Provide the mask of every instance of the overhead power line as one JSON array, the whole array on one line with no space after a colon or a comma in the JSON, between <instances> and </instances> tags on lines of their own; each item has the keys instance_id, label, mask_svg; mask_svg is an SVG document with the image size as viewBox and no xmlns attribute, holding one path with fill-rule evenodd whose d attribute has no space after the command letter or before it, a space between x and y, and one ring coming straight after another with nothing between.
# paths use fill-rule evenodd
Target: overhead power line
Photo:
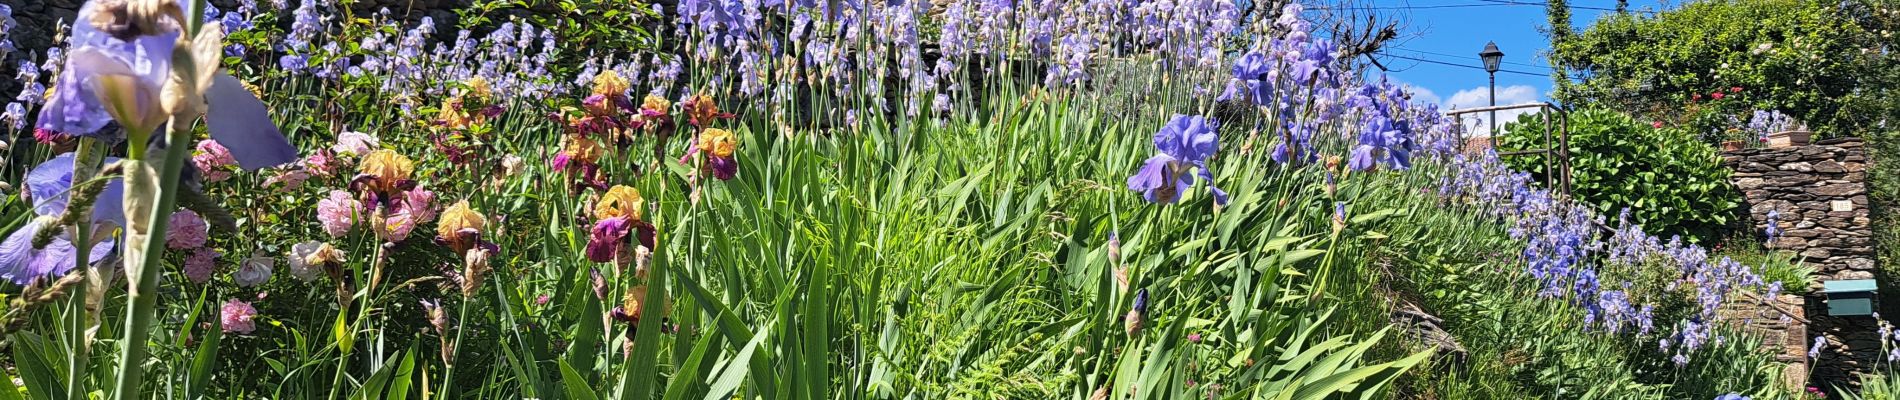
<instances>
[{"instance_id":1,"label":"overhead power line","mask_svg":"<svg viewBox=\"0 0 1900 400\"><path fill-rule=\"evenodd\" d=\"M1415 61L1448 66L1485 70L1482 66L1455 63L1400 55L1388 53L1379 53L1382 55L1390 57ZM1508 73L1525 75L1530 76L1549 76L1545 73L1537 73L1513 70L1505 69L1500 69L1496 72L1503 73Z\"/></svg>"},{"instance_id":2,"label":"overhead power line","mask_svg":"<svg viewBox=\"0 0 1900 400\"><path fill-rule=\"evenodd\" d=\"M1541 2L1518 2L1518 0L1478 0L1478 2L1490 2L1490 4L1511 4L1511 6L1539 6L1539 8L1545 8L1545 6L1549 6L1549 4L1541 4ZM1596 9L1596 11L1618 11L1614 8L1590 8L1590 6L1568 6L1572 9Z\"/></svg>"},{"instance_id":3,"label":"overhead power line","mask_svg":"<svg viewBox=\"0 0 1900 400\"><path fill-rule=\"evenodd\" d=\"M1544 3L1534 3L1506 0L1476 0L1482 2L1476 3L1436 4L1392 6L1379 6L1345 7L1349 9L1380 10L1408 10L1488 7L1519 6L1527 6L1546 7ZM1606 11L1617 11L1612 8L1573 5L1569 8L1576 9ZM1325 7L1308 7L1312 9L1333 9L1333 7ZM1650 12L1648 11L1626 10L1633 12Z\"/></svg>"},{"instance_id":4,"label":"overhead power line","mask_svg":"<svg viewBox=\"0 0 1900 400\"><path fill-rule=\"evenodd\" d=\"M1476 55L1459 55L1428 51L1412 49L1400 47L1389 47L1389 49L1446 57L1460 58L1474 56ZM1532 64L1508 61L1502 61L1503 64L1512 65L1516 65L1535 68L1549 68L1549 65Z\"/></svg>"},{"instance_id":5,"label":"overhead power line","mask_svg":"<svg viewBox=\"0 0 1900 400\"><path fill-rule=\"evenodd\" d=\"M1466 4L1447 4L1425 5L1391 6L1378 6L1346 7L1350 9L1389 10L1437 9L1454 8L1489 7L1507 6L1511 6L1516 4L1484 3L1468 3ZM1315 9L1327 9L1331 7L1312 7Z\"/></svg>"},{"instance_id":6,"label":"overhead power line","mask_svg":"<svg viewBox=\"0 0 1900 400\"><path fill-rule=\"evenodd\" d=\"M1509 5L1531 6L1546 7L1546 3L1538 3L1524 2L1516 0L1478 0L1494 4ZM1592 10L1601 11L1619 11L1613 8L1573 5L1567 6L1572 9ZM1648 11L1627 10L1623 11L1642 12Z\"/></svg>"}]
</instances>

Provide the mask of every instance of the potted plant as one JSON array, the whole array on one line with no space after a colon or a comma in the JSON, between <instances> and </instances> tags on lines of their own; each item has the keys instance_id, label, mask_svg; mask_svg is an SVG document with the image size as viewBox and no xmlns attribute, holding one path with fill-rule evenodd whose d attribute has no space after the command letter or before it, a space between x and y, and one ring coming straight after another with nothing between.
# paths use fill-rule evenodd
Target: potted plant
<instances>
[{"instance_id":1,"label":"potted plant","mask_svg":"<svg viewBox=\"0 0 1900 400\"><path fill-rule=\"evenodd\" d=\"M1780 147L1799 146L1808 144L1812 134L1805 125L1797 121L1792 117L1777 111L1770 111L1756 110L1748 123L1748 131L1761 135L1761 140L1771 147Z\"/></svg>"},{"instance_id":2,"label":"potted plant","mask_svg":"<svg viewBox=\"0 0 1900 400\"><path fill-rule=\"evenodd\" d=\"M1722 138L1721 147L1722 151L1737 151L1746 148L1746 141L1747 131L1737 128L1731 128L1724 131Z\"/></svg>"},{"instance_id":3,"label":"potted plant","mask_svg":"<svg viewBox=\"0 0 1900 400\"><path fill-rule=\"evenodd\" d=\"M1812 132L1808 130L1803 126L1797 126L1789 129L1774 132L1767 134L1767 142L1770 147L1780 147L1803 146L1808 144L1812 136Z\"/></svg>"}]
</instances>

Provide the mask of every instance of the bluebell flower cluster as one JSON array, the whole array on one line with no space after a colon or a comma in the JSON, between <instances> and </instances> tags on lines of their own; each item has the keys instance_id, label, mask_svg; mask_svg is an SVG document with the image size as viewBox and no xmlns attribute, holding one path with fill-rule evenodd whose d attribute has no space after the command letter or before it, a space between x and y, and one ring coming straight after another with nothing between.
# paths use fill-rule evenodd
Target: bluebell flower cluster
<instances>
[{"instance_id":1,"label":"bluebell flower cluster","mask_svg":"<svg viewBox=\"0 0 1900 400\"><path fill-rule=\"evenodd\" d=\"M320 0L303 0L297 8L292 11L292 25L281 46L277 51L287 53L279 57L278 67L292 73L303 73L309 66L311 52L314 46L314 42L320 38L323 31L325 22L318 10Z\"/></svg>"},{"instance_id":2,"label":"bluebell flower cluster","mask_svg":"<svg viewBox=\"0 0 1900 400\"><path fill-rule=\"evenodd\" d=\"M251 21L257 12L255 0L241 0L238 9L220 12L215 6L206 5L205 21L218 21L228 37L232 33L252 30L255 26ZM244 57L249 53L249 49L238 43L226 43L223 54L228 57Z\"/></svg>"}]
</instances>

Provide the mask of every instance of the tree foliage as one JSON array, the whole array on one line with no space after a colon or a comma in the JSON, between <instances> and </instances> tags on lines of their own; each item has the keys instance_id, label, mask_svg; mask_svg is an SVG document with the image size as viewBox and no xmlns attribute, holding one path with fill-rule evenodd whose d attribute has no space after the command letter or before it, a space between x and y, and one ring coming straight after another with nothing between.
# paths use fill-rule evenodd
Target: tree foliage
<instances>
[{"instance_id":1,"label":"tree foliage","mask_svg":"<svg viewBox=\"0 0 1900 400\"><path fill-rule=\"evenodd\" d=\"M1692 96L1742 86L1752 93L1753 108L1781 110L1800 119L1823 135L1860 135L1900 110L1892 99L1895 63L1891 18L1876 18L1895 9L1891 3L1869 0L1824 1L1802 0L1715 0L1690 3L1673 10L1653 14L1623 13L1607 15L1586 30L1556 44L1553 58L1577 82L1558 86L1555 97L1569 104L1594 104L1650 116L1678 114Z\"/></svg>"},{"instance_id":2,"label":"tree foliage","mask_svg":"<svg viewBox=\"0 0 1900 400\"><path fill-rule=\"evenodd\" d=\"M1545 29L1545 33L1553 45L1563 43L1571 39L1575 34L1574 29L1571 24L1571 12L1566 0L1549 0L1546 11L1549 25ZM1566 69L1562 65L1556 53L1549 54L1552 72L1553 88L1560 91L1570 83Z\"/></svg>"}]
</instances>

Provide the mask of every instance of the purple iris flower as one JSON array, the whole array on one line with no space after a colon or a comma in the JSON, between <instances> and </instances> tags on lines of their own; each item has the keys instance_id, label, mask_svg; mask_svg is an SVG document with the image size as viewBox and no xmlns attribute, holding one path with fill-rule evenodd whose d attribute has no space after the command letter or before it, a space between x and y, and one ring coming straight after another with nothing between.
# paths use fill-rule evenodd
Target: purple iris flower
<instances>
[{"instance_id":1,"label":"purple iris flower","mask_svg":"<svg viewBox=\"0 0 1900 400\"><path fill-rule=\"evenodd\" d=\"M66 153L55 157L38 165L25 176L23 184L26 196L35 203L33 210L37 215L48 216L57 216L63 213L67 206L69 191L74 183L74 153ZM126 221L121 207L123 186L120 180L112 179L93 205L92 221L96 223L109 222L124 226ZM114 157L106 157L105 163L110 164L119 160Z\"/></svg>"},{"instance_id":2,"label":"purple iris flower","mask_svg":"<svg viewBox=\"0 0 1900 400\"><path fill-rule=\"evenodd\" d=\"M1359 144L1354 147L1348 164L1352 169L1361 171L1372 169L1382 162L1394 169L1401 170L1409 169L1411 165L1410 155L1413 145L1405 128L1406 121L1395 121L1384 116L1375 115L1367 118L1358 139Z\"/></svg>"},{"instance_id":3,"label":"purple iris flower","mask_svg":"<svg viewBox=\"0 0 1900 400\"><path fill-rule=\"evenodd\" d=\"M1220 100L1224 101L1235 94L1243 94L1248 96L1247 100L1259 104L1267 103L1272 97L1274 89L1272 82L1275 77L1276 72L1273 67L1274 62L1265 55L1258 52L1249 52L1236 61L1232 71L1237 83L1229 92L1224 94ZM1241 90L1245 92L1234 93Z\"/></svg>"},{"instance_id":4,"label":"purple iris flower","mask_svg":"<svg viewBox=\"0 0 1900 400\"><path fill-rule=\"evenodd\" d=\"M41 111L36 127L86 137L99 137L102 127L115 118L123 124L151 129L167 116L160 102L161 88L171 74L172 55L180 33L176 25L155 28L162 32L104 32L92 23L103 12L97 2L89 2L80 9L78 23L73 24L68 46L70 50L65 67L55 81L56 94ZM116 101L107 104L104 94L115 94ZM100 137L116 142L120 137Z\"/></svg>"},{"instance_id":5,"label":"purple iris flower","mask_svg":"<svg viewBox=\"0 0 1900 400\"><path fill-rule=\"evenodd\" d=\"M1772 242L1778 237L1780 236L1780 230L1778 226L1779 213L1778 210L1770 210L1766 216L1766 226L1765 233L1768 241Z\"/></svg>"},{"instance_id":6,"label":"purple iris flower","mask_svg":"<svg viewBox=\"0 0 1900 400\"><path fill-rule=\"evenodd\" d=\"M1379 82L1367 84L1348 100L1352 107L1361 110L1365 117L1362 122L1357 144L1353 149L1349 166L1355 170L1370 170L1382 164L1396 170L1410 169L1411 164L1411 153L1419 147L1415 141L1410 119L1405 117L1404 91L1383 78Z\"/></svg>"},{"instance_id":7,"label":"purple iris flower","mask_svg":"<svg viewBox=\"0 0 1900 400\"><path fill-rule=\"evenodd\" d=\"M1301 164L1315 162L1318 158L1318 153L1313 147L1312 139L1318 130L1316 124L1309 122L1294 122L1289 119L1285 124L1286 130L1280 142L1275 145L1270 157L1273 161L1283 164Z\"/></svg>"},{"instance_id":8,"label":"purple iris flower","mask_svg":"<svg viewBox=\"0 0 1900 400\"><path fill-rule=\"evenodd\" d=\"M1817 359L1821 354L1821 352L1827 344L1825 337L1821 336L1816 336L1811 347L1810 348L1807 353L1808 358L1811 360Z\"/></svg>"},{"instance_id":9,"label":"purple iris flower","mask_svg":"<svg viewBox=\"0 0 1900 400\"><path fill-rule=\"evenodd\" d=\"M112 119L132 129L152 130L170 116L159 99L163 85L170 79L174 48L181 33L175 24L160 24L154 32L137 32L123 26L114 26L109 33L92 23L75 23L70 40L71 53L66 66L56 81L57 95L42 109L37 128L112 141L124 139L120 135L102 136L101 128ZM204 94L208 109L205 119L212 137L229 149L242 167L253 170L283 164L297 159L297 150L289 144L267 113L265 105L236 79L219 71ZM87 3L80 11L80 21L112 21L96 3Z\"/></svg>"},{"instance_id":10,"label":"purple iris flower","mask_svg":"<svg viewBox=\"0 0 1900 400\"><path fill-rule=\"evenodd\" d=\"M1301 48L1300 59L1292 62L1291 71L1293 79L1302 86L1317 83L1334 83L1334 74L1326 67L1335 61L1332 54L1335 50L1335 45L1329 40L1316 40L1307 44Z\"/></svg>"},{"instance_id":11,"label":"purple iris flower","mask_svg":"<svg viewBox=\"0 0 1900 400\"><path fill-rule=\"evenodd\" d=\"M656 247L656 229L649 223L628 217L616 217L599 220L590 232L589 241L585 249L585 255L592 261L605 263L614 261L627 250L628 236L632 235L639 245L652 249Z\"/></svg>"},{"instance_id":12,"label":"purple iris flower","mask_svg":"<svg viewBox=\"0 0 1900 400\"><path fill-rule=\"evenodd\" d=\"M1139 172L1128 179L1128 187L1132 190L1143 192L1145 200L1158 203L1172 203L1178 200L1181 194L1193 185L1196 175L1190 174L1190 168L1198 169L1198 176L1209 181L1216 203L1224 205L1228 200L1228 194L1223 190L1212 186L1213 178L1204 161L1218 150L1217 121L1198 116L1177 115L1168 124L1154 135L1154 145L1161 153L1149 158Z\"/></svg>"},{"instance_id":13,"label":"purple iris flower","mask_svg":"<svg viewBox=\"0 0 1900 400\"><path fill-rule=\"evenodd\" d=\"M1135 313L1145 313L1148 307L1148 291L1144 288L1138 290L1130 310Z\"/></svg>"},{"instance_id":14,"label":"purple iris flower","mask_svg":"<svg viewBox=\"0 0 1900 400\"><path fill-rule=\"evenodd\" d=\"M625 236L632 230L634 221L630 218L622 217L599 220L590 232L590 239L586 247L585 254L591 260L597 262L608 262L613 261L625 242Z\"/></svg>"},{"instance_id":15,"label":"purple iris flower","mask_svg":"<svg viewBox=\"0 0 1900 400\"><path fill-rule=\"evenodd\" d=\"M40 249L33 248L34 237L43 229L49 229L50 218L33 219L0 242L0 278L24 285L37 278L53 275L62 275L76 267L76 244L64 234L55 236L53 240ZM74 178L74 154L68 153L56 157L37 166L25 176L25 193L34 203L34 214L41 217L56 217L65 212ZM113 179L108 182L92 207L91 222L96 225L117 224L122 227L125 221L120 204L123 194L122 180ZM105 239L94 245L90 251L89 262L99 262L109 256L116 243L114 239ZM116 158L107 158L106 163L116 162Z\"/></svg>"}]
</instances>

